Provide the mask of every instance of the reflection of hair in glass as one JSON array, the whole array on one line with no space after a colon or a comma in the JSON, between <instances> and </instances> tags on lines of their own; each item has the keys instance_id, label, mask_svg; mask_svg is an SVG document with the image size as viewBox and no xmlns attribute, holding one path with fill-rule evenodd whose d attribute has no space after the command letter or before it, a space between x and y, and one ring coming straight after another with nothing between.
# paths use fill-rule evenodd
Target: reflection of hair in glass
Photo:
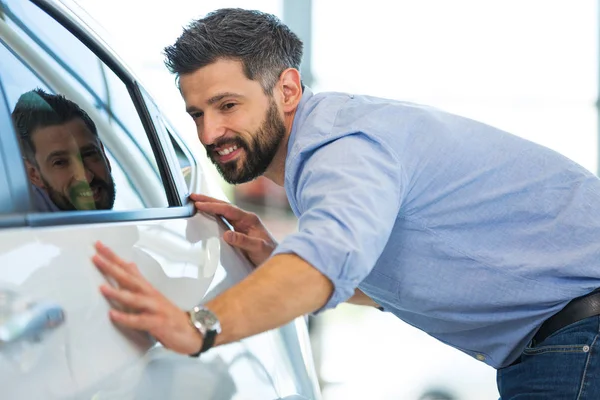
<instances>
[{"instance_id":1,"label":"reflection of hair in glass","mask_svg":"<svg viewBox=\"0 0 600 400\"><path fill-rule=\"evenodd\" d=\"M12 120L18 135L22 153L26 159L36 165L35 158L35 154L36 150L31 137L32 133L37 129L66 123L78 118L82 120L93 135L98 136L96 126L87 113L83 110L75 103L60 95L49 94L38 88L21 95L12 113Z\"/></svg>"}]
</instances>

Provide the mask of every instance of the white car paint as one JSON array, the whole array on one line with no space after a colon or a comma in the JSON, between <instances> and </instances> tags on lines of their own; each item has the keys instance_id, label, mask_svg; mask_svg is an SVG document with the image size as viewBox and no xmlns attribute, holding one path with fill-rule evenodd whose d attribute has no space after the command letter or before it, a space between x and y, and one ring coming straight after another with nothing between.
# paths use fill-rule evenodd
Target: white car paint
<instances>
[{"instance_id":1,"label":"white car paint","mask_svg":"<svg viewBox=\"0 0 600 400\"><path fill-rule=\"evenodd\" d=\"M291 361L282 355L277 332L271 332L247 341L215 349L200 360L172 354L159 346L153 348L154 342L144 335L136 332L123 332L109 322L107 315L110 306L97 289L106 280L91 263L94 241L99 240L111 247L121 256L136 263L146 278L179 306L186 309L202 301L212 288L219 291L239 280L252 269L250 265L220 238L225 228L210 217L198 215L186 221L176 219L141 223L101 224L44 228L23 228L0 231L0 287L10 288L25 296L41 300L50 300L61 305L66 313L66 322L38 343L31 343L21 347L9 357L0 351L0 385L3 397L14 399L61 399L105 393L119 393L119 398L142 398L139 393L160 393L174 399L212 397L197 397L207 390L206 383L215 381L228 383L231 390L245 389L238 398L273 399L295 393L295 388L276 370L288 367ZM237 358L242 360L234 367L244 371L232 377L227 372L230 363ZM189 375L189 379L177 384L163 376ZM269 385L257 385L260 381Z\"/></svg>"}]
</instances>

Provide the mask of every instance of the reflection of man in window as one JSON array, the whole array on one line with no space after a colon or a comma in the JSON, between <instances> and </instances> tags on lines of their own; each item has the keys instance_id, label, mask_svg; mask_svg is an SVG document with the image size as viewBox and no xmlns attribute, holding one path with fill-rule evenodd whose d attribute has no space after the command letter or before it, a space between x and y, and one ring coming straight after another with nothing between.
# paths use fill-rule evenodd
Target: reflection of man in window
<instances>
[{"instance_id":1,"label":"reflection of man in window","mask_svg":"<svg viewBox=\"0 0 600 400\"><path fill-rule=\"evenodd\" d=\"M110 171L110 165L93 121L78 105L62 96L49 94L39 88L21 95L12 114L13 122L17 131L29 178L37 195L35 199L39 211L62 210L79 210L112 209L115 198L115 187Z\"/></svg>"}]
</instances>

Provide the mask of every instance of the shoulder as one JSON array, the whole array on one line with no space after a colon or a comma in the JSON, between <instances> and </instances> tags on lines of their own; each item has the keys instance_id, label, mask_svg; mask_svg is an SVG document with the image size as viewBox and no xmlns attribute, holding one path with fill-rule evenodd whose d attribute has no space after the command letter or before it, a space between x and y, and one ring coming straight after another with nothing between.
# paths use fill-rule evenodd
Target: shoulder
<instances>
[{"instance_id":1,"label":"shoulder","mask_svg":"<svg viewBox=\"0 0 600 400\"><path fill-rule=\"evenodd\" d=\"M32 184L31 189L32 199L35 210L39 212L51 212L60 211L56 205L52 201L44 190Z\"/></svg>"},{"instance_id":2,"label":"shoulder","mask_svg":"<svg viewBox=\"0 0 600 400\"><path fill-rule=\"evenodd\" d=\"M437 120L436 111L429 107L411 103L376 97L335 92L326 92L313 95L306 101L294 122L294 133L290 139L288 156L294 158L303 153L312 152L317 148L347 136L359 133L372 140L386 143L390 141L395 142L404 134L408 134L415 125L427 120Z\"/></svg>"}]
</instances>

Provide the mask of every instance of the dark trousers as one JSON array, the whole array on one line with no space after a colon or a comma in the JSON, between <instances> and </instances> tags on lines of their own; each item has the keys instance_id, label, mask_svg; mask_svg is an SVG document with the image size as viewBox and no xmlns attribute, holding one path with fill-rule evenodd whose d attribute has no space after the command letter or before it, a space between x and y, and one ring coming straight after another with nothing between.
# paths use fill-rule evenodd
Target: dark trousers
<instances>
[{"instance_id":1,"label":"dark trousers","mask_svg":"<svg viewBox=\"0 0 600 400\"><path fill-rule=\"evenodd\" d=\"M497 370L497 384L502 400L600 400L600 316L593 316L574 323L559 330L541 342L527 347L523 352L519 360L510 366Z\"/></svg>"}]
</instances>

